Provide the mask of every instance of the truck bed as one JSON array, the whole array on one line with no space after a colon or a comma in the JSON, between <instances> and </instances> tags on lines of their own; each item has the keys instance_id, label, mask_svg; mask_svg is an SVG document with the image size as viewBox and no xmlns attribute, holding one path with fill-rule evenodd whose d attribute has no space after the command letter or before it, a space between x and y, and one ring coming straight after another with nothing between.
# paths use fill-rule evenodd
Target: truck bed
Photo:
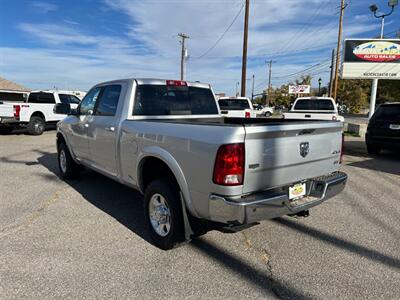
<instances>
[{"instance_id":1,"label":"truck bed","mask_svg":"<svg viewBox=\"0 0 400 300\"><path fill-rule=\"evenodd\" d=\"M159 119L151 119L132 121L137 124L130 124L137 128L145 129L144 136L164 141L163 147L171 144L176 145L182 145L180 149L187 149L193 143L200 147L200 145L212 145L207 156L209 160L208 169L203 172L207 174L212 174L213 163L218 146L225 143L234 143L241 142L245 144L246 162L244 185L240 193L249 193L273 188L328 174L337 171L340 165L340 161L342 134L342 123L338 121L304 120L271 119L257 118L213 118L207 119L201 118L195 119L191 118ZM301 153L301 145L306 145L309 151L305 154ZM184 157L184 153L179 153L175 157ZM190 165L189 159L185 164ZM204 160L202 167L207 164ZM161 122L165 126L158 126ZM153 130L147 131L153 126Z\"/></svg>"}]
</instances>

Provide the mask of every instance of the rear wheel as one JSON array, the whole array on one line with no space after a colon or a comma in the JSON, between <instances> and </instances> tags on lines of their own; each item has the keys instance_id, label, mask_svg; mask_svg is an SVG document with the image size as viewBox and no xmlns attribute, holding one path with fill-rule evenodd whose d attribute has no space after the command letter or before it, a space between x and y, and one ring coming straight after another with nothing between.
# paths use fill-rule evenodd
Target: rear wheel
<instances>
[{"instance_id":1,"label":"rear wheel","mask_svg":"<svg viewBox=\"0 0 400 300\"><path fill-rule=\"evenodd\" d=\"M271 112L265 112L265 117L270 117L272 115Z\"/></svg>"},{"instance_id":2,"label":"rear wheel","mask_svg":"<svg viewBox=\"0 0 400 300\"><path fill-rule=\"evenodd\" d=\"M46 125L44 119L40 117L36 116L32 116L30 119L30 120L27 127L28 133L32 135L39 135L43 134Z\"/></svg>"},{"instance_id":3,"label":"rear wheel","mask_svg":"<svg viewBox=\"0 0 400 300\"><path fill-rule=\"evenodd\" d=\"M368 144L367 142L367 152L371 155L378 155L380 152L381 151L381 147L377 145L373 144Z\"/></svg>"},{"instance_id":4,"label":"rear wheel","mask_svg":"<svg viewBox=\"0 0 400 300\"><path fill-rule=\"evenodd\" d=\"M79 175L80 167L73 159L67 146L63 143L61 143L58 147L58 164L60 173L63 178L67 179L71 179L75 178Z\"/></svg>"},{"instance_id":5,"label":"rear wheel","mask_svg":"<svg viewBox=\"0 0 400 300\"><path fill-rule=\"evenodd\" d=\"M166 179L158 179L151 182L145 190L144 199L144 205L145 221L151 237L155 245L160 248L166 250L174 248L179 242L183 241L184 232L182 212L182 208L180 202L179 190L174 183Z\"/></svg>"}]
</instances>

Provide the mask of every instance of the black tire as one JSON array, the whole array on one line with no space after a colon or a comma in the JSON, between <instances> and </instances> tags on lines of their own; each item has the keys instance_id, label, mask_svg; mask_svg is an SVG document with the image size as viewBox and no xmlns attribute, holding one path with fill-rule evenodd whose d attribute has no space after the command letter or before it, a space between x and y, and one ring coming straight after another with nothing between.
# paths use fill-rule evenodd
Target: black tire
<instances>
[{"instance_id":1,"label":"black tire","mask_svg":"<svg viewBox=\"0 0 400 300\"><path fill-rule=\"evenodd\" d=\"M32 135L42 135L45 130L46 124L44 119L40 117L36 116L32 116L28 124L27 129L28 133Z\"/></svg>"},{"instance_id":2,"label":"black tire","mask_svg":"<svg viewBox=\"0 0 400 300\"><path fill-rule=\"evenodd\" d=\"M58 165L61 176L65 179L73 179L77 177L79 175L81 167L74 161L67 146L66 147L65 143L61 143L58 147ZM62 162L65 159L64 163L66 164L64 166Z\"/></svg>"},{"instance_id":3,"label":"black tire","mask_svg":"<svg viewBox=\"0 0 400 300\"><path fill-rule=\"evenodd\" d=\"M266 112L265 115L265 117L270 117L272 114L270 112Z\"/></svg>"},{"instance_id":4,"label":"black tire","mask_svg":"<svg viewBox=\"0 0 400 300\"><path fill-rule=\"evenodd\" d=\"M182 212L182 207L180 201L179 189L177 187L171 180L163 179L158 179L151 182L147 187L144 194L143 206L145 223L154 245L164 250L168 250L174 248L176 245L184 240L184 226ZM159 196L163 197L168 209L169 215L163 222L168 222L169 226L169 230L165 230L167 225L163 225L157 224L164 235L159 234L153 226L150 216L150 210L151 202L157 201L161 200ZM153 222L158 222L153 219ZM165 209L165 206L161 207Z\"/></svg>"},{"instance_id":5,"label":"black tire","mask_svg":"<svg viewBox=\"0 0 400 300\"><path fill-rule=\"evenodd\" d=\"M379 145L371 144L367 143L367 152L371 155L379 155L381 151L381 147L377 146Z\"/></svg>"},{"instance_id":6,"label":"black tire","mask_svg":"<svg viewBox=\"0 0 400 300\"><path fill-rule=\"evenodd\" d=\"M0 134L9 134L13 131L13 127L9 126L1 126L0 129Z\"/></svg>"}]
</instances>

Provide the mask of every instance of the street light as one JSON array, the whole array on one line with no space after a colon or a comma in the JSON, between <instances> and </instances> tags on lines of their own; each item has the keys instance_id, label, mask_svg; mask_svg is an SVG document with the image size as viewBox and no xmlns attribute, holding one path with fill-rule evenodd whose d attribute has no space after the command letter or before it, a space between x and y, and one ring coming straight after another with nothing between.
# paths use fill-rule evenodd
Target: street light
<instances>
[{"instance_id":1,"label":"street light","mask_svg":"<svg viewBox=\"0 0 400 300\"><path fill-rule=\"evenodd\" d=\"M392 8L390 12L385 14L385 13L378 14L378 6L374 4L369 7L370 11L374 14L375 18L381 18L381 31L380 38L383 39L384 37L384 33L385 17L389 16L394 12L394 8L398 5L398 0L389 0L388 5L388 6ZM371 92L370 105L369 118L371 118L375 111L376 99L377 92L378 86L378 79L373 79Z\"/></svg>"},{"instance_id":2,"label":"street light","mask_svg":"<svg viewBox=\"0 0 400 300\"><path fill-rule=\"evenodd\" d=\"M319 89L318 96L321 96L321 90L322 78L320 78L318 79Z\"/></svg>"},{"instance_id":3,"label":"street light","mask_svg":"<svg viewBox=\"0 0 400 300\"><path fill-rule=\"evenodd\" d=\"M389 0L388 5L390 8L391 6L391 11L388 13L384 13L378 14L378 7L376 4L372 4L369 8L376 18L380 18L382 19L381 28L381 39L385 38L384 37L384 31L385 17L389 16L394 12L394 8L398 5L398 0Z\"/></svg>"}]
</instances>

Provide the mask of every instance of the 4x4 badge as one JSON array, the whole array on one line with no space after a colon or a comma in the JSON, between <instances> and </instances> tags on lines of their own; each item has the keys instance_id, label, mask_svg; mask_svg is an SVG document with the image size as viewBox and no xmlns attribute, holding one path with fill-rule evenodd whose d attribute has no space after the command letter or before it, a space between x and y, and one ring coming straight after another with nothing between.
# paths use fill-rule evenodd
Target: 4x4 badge
<instances>
[{"instance_id":1,"label":"4x4 badge","mask_svg":"<svg viewBox=\"0 0 400 300\"><path fill-rule=\"evenodd\" d=\"M309 142L302 142L304 143L300 143L300 154L304 159L309 153Z\"/></svg>"}]
</instances>

